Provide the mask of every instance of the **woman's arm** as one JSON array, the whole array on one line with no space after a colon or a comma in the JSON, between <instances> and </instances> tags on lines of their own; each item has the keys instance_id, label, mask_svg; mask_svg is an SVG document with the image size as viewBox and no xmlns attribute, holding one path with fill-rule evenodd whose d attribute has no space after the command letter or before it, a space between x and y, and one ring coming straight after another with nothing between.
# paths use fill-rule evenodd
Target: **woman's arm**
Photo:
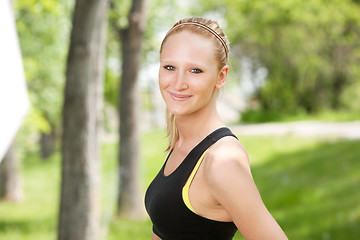
<instances>
[{"instance_id":1,"label":"woman's arm","mask_svg":"<svg viewBox=\"0 0 360 240\"><path fill-rule=\"evenodd\" d=\"M155 233L153 233L152 238L152 240L162 240L162 239L158 237Z\"/></svg>"},{"instance_id":2,"label":"woman's arm","mask_svg":"<svg viewBox=\"0 0 360 240\"><path fill-rule=\"evenodd\" d=\"M260 195L251 174L246 151L239 145L234 148L233 146L228 146L220 151L210 155L205 168L205 178L211 189L211 193L216 200L228 213L232 220L236 225L246 240L257 240L262 239L273 240L278 240L287 239L286 235L264 205Z\"/></svg>"}]
</instances>

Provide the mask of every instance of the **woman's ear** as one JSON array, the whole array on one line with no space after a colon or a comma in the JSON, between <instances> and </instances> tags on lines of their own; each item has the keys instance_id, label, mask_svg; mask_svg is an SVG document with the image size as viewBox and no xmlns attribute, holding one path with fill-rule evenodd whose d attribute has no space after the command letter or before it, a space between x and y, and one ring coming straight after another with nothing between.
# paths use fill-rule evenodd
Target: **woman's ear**
<instances>
[{"instance_id":1,"label":"woman's ear","mask_svg":"<svg viewBox=\"0 0 360 240\"><path fill-rule=\"evenodd\" d=\"M219 89L223 88L226 82L227 74L228 76L229 65L225 65L220 71L218 77L218 78L215 85L216 88Z\"/></svg>"}]
</instances>

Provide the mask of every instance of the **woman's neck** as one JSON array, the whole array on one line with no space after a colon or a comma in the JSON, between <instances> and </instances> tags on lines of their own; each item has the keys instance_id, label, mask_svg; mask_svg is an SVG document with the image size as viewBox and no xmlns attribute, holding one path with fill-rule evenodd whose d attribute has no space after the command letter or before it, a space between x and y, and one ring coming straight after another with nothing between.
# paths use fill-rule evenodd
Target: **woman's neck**
<instances>
[{"instance_id":1,"label":"woman's neck","mask_svg":"<svg viewBox=\"0 0 360 240\"><path fill-rule=\"evenodd\" d=\"M176 144L176 147L181 148L192 148L202 140L209 134L220 127L225 126L219 115L217 111L215 106L203 110L190 115L182 116L176 116L176 120L179 133L179 139Z\"/></svg>"}]
</instances>

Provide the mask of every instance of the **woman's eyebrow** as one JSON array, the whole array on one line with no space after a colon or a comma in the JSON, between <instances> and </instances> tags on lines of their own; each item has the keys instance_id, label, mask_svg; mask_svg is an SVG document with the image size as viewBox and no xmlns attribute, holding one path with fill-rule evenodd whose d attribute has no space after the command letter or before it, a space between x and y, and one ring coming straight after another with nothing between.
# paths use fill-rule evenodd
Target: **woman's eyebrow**
<instances>
[{"instance_id":1,"label":"woman's eyebrow","mask_svg":"<svg viewBox=\"0 0 360 240\"><path fill-rule=\"evenodd\" d=\"M206 64L196 63L197 62L192 62L188 61L190 62L182 62L184 65L196 67L201 68L206 68ZM165 64L173 64L175 65L179 63L175 60L165 59L160 59L160 63Z\"/></svg>"}]
</instances>

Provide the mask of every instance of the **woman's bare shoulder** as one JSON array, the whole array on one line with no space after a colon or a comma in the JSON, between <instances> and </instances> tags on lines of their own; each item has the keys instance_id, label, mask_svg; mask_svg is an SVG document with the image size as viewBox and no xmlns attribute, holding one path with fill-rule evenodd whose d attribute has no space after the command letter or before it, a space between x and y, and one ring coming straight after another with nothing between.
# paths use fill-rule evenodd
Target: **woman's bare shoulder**
<instances>
[{"instance_id":1,"label":"woman's bare shoulder","mask_svg":"<svg viewBox=\"0 0 360 240\"><path fill-rule=\"evenodd\" d=\"M244 147L236 138L226 137L221 139L210 148L205 156L204 173L205 180L209 187L209 191L213 199L228 213L230 218L236 225L242 233L245 238L251 236L255 239L287 239L284 233L266 208L262 201L251 174L248 155Z\"/></svg>"},{"instance_id":2,"label":"woman's bare shoulder","mask_svg":"<svg viewBox=\"0 0 360 240\"><path fill-rule=\"evenodd\" d=\"M248 155L246 150L242 144L234 137L224 137L214 144L208 151L205 156L203 169L204 175L204 179L214 192L214 195L222 195L223 191L227 191L229 185L237 185L245 191L249 186L253 185L253 178L251 173Z\"/></svg>"},{"instance_id":3,"label":"woman's bare shoulder","mask_svg":"<svg viewBox=\"0 0 360 240\"><path fill-rule=\"evenodd\" d=\"M229 136L230 137L225 137L216 142L208 151L206 155L206 168L210 168L207 170L215 169L232 167L235 165L239 165L237 166L242 168L250 170L249 160L247 152L245 148L236 138Z\"/></svg>"}]
</instances>

